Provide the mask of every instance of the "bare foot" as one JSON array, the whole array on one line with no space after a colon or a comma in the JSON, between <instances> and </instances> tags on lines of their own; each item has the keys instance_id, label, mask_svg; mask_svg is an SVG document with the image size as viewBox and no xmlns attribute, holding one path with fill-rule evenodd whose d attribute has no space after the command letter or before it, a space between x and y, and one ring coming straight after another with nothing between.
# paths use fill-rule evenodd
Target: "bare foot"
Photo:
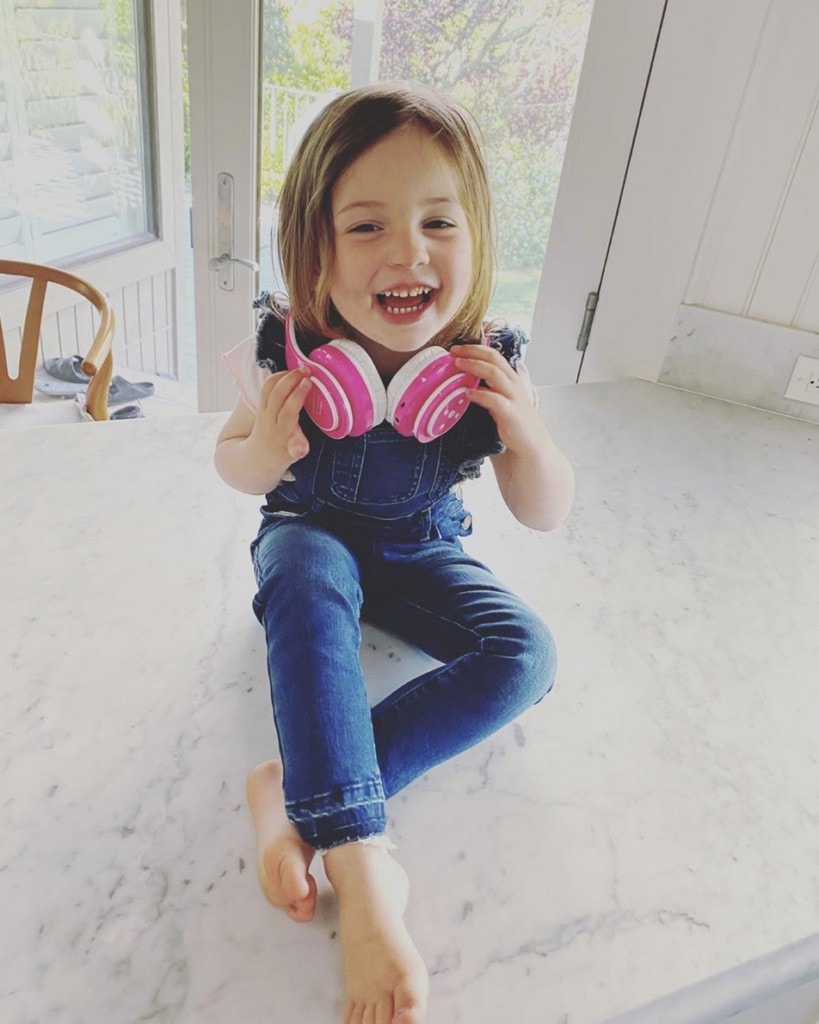
<instances>
[{"instance_id":1,"label":"bare foot","mask_svg":"<svg viewBox=\"0 0 819 1024\"><path fill-rule=\"evenodd\" d=\"M403 919L409 888L406 873L383 847L350 842L332 849L324 856L325 871L339 899L340 925L346 987L346 1005L343 1024L422 1024L426 1017L428 975L422 960L406 929Z\"/></svg>"},{"instance_id":2,"label":"bare foot","mask_svg":"<svg viewBox=\"0 0 819 1024\"><path fill-rule=\"evenodd\" d=\"M274 760L258 764L249 773L246 786L247 797L257 834L257 868L261 887L267 899L274 905L285 909L294 922L307 922L315 916L317 888L315 880L308 870L316 851L302 840L298 832L286 816L282 786L283 772L281 761Z\"/></svg>"}]
</instances>

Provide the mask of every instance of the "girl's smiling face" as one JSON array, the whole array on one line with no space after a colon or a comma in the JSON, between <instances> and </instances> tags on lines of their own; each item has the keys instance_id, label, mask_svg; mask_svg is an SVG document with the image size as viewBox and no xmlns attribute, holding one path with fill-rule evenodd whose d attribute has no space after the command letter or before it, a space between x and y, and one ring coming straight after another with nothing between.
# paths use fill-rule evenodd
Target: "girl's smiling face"
<instances>
[{"instance_id":1,"label":"girl's smiling face","mask_svg":"<svg viewBox=\"0 0 819 1024\"><path fill-rule=\"evenodd\" d=\"M333 189L334 261L330 297L335 307L382 370L407 361L379 351L378 346L407 358L430 342L458 312L468 294L472 278L472 240L466 213L460 202L457 177L445 151L424 130L411 127L396 130L379 141L351 164Z\"/></svg>"}]
</instances>

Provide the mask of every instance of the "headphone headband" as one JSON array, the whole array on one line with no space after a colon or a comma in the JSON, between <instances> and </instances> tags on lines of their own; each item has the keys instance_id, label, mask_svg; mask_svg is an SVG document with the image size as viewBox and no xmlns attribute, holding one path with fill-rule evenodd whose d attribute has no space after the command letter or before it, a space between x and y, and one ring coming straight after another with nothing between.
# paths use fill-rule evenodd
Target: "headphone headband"
<instances>
[{"instance_id":1,"label":"headphone headband","mask_svg":"<svg viewBox=\"0 0 819 1024\"><path fill-rule=\"evenodd\" d=\"M333 340L318 346L307 357L299 345L291 312L288 308L285 320L285 350L287 367L293 369L306 364L310 369L313 386L308 393L304 408L319 428L334 439L363 434L386 418L399 433L426 443L442 435L462 417L469 405L469 393L480 384L478 377L457 370L453 356L444 348L437 346L425 348L414 354L395 376L386 389L372 360L360 344L346 340Z\"/></svg>"}]
</instances>

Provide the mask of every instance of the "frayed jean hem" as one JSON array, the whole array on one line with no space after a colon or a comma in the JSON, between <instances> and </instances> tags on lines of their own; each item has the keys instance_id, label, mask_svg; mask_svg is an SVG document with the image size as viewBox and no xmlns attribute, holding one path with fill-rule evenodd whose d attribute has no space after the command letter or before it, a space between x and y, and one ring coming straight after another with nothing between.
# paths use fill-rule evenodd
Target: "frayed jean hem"
<instances>
[{"instance_id":1,"label":"frayed jean hem","mask_svg":"<svg viewBox=\"0 0 819 1024\"><path fill-rule=\"evenodd\" d=\"M316 852L323 855L343 845L349 845L353 844L378 847L390 852L397 850L397 846L383 832L349 840L344 839L337 842L330 846L324 847L316 847Z\"/></svg>"},{"instance_id":2,"label":"frayed jean hem","mask_svg":"<svg viewBox=\"0 0 819 1024\"><path fill-rule=\"evenodd\" d=\"M342 844L367 840L384 835L386 827L385 799L381 779L342 788L337 791L298 801L286 801L287 817L297 830L304 841L321 852Z\"/></svg>"}]
</instances>

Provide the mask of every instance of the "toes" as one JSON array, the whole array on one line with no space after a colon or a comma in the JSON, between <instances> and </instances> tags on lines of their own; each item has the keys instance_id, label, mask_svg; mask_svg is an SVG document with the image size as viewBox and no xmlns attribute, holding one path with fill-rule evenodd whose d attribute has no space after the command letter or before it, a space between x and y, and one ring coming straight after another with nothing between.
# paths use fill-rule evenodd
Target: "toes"
<instances>
[{"instance_id":1,"label":"toes","mask_svg":"<svg viewBox=\"0 0 819 1024\"><path fill-rule=\"evenodd\" d=\"M392 1024L393 1020L393 1001L392 996L380 1001L376 1008L374 1024Z\"/></svg>"},{"instance_id":2,"label":"toes","mask_svg":"<svg viewBox=\"0 0 819 1024\"><path fill-rule=\"evenodd\" d=\"M315 895L315 881L306 871L304 864L297 859L291 858L284 858L280 861L278 874L281 892L284 904L300 903Z\"/></svg>"},{"instance_id":3,"label":"toes","mask_svg":"<svg viewBox=\"0 0 819 1024\"><path fill-rule=\"evenodd\" d=\"M306 923L312 920L315 915L315 902L309 903L303 900L302 902L291 904L287 909L288 916L294 921L298 923Z\"/></svg>"},{"instance_id":4,"label":"toes","mask_svg":"<svg viewBox=\"0 0 819 1024\"><path fill-rule=\"evenodd\" d=\"M317 900L317 885L312 875L308 875L307 880L309 891L308 895L291 903L288 908L288 913L293 920L302 923L312 920L315 915Z\"/></svg>"},{"instance_id":5,"label":"toes","mask_svg":"<svg viewBox=\"0 0 819 1024\"><path fill-rule=\"evenodd\" d=\"M411 1006L404 1006L400 1009L394 1010L395 1005L392 997L388 997L375 1004L362 1004L348 1003L342 1024L423 1024L425 1018L423 1009L415 1000Z\"/></svg>"},{"instance_id":6,"label":"toes","mask_svg":"<svg viewBox=\"0 0 819 1024\"><path fill-rule=\"evenodd\" d=\"M392 1017L388 1019L388 1024L423 1024L424 1018L424 1007L415 995L407 991L402 991L400 987L395 992L395 1011Z\"/></svg>"},{"instance_id":7,"label":"toes","mask_svg":"<svg viewBox=\"0 0 819 1024\"><path fill-rule=\"evenodd\" d=\"M395 1000L391 994L382 998L376 1003L357 1004L353 1002L348 1003L342 1024L422 1024L425 1020L425 1013L423 1005L413 996L407 995L399 999L397 992Z\"/></svg>"},{"instance_id":8,"label":"toes","mask_svg":"<svg viewBox=\"0 0 819 1024\"><path fill-rule=\"evenodd\" d=\"M354 1002L350 1001L347 1005L345 1015L342 1024L361 1024L362 1015L363 1011L363 1007L357 1006Z\"/></svg>"},{"instance_id":9,"label":"toes","mask_svg":"<svg viewBox=\"0 0 819 1024\"><path fill-rule=\"evenodd\" d=\"M422 1024L424 1019L420 1008L416 1006L412 1008L405 1007L397 1011L388 1024Z\"/></svg>"},{"instance_id":10,"label":"toes","mask_svg":"<svg viewBox=\"0 0 819 1024\"><path fill-rule=\"evenodd\" d=\"M272 856L264 857L259 862L259 880L264 894L270 903L277 907L286 909L291 919L302 922L311 920L315 914L317 898L317 887L314 877L309 874L303 861L298 857L277 856L275 851L269 851ZM275 858L277 863L269 863Z\"/></svg>"},{"instance_id":11,"label":"toes","mask_svg":"<svg viewBox=\"0 0 819 1024\"><path fill-rule=\"evenodd\" d=\"M423 1018L417 1014L420 1012L415 1009L408 1009L404 1008L393 1017L391 1024L422 1024Z\"/></svg>"}]
</instances>

